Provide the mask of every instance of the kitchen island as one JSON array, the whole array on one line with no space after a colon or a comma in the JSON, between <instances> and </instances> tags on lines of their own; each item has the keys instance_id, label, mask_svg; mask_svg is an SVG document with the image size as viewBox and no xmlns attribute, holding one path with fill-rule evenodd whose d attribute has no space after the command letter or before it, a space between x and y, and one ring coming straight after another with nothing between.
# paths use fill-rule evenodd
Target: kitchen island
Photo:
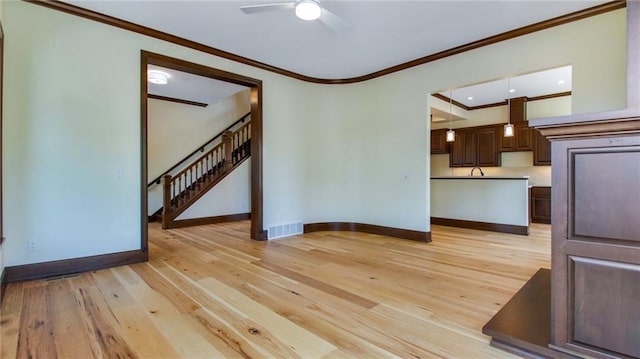
<instances>
[{"instance_id":1,"label":"kitchen island","mask_svg":"<svg viewBox=\"0 0 640 359\"><path fill-rule=\"evenodd\" d=\"M502 177L496 176L451 176L449 177L432 177L430 181L431 189L431 224L477 229L525 235L529 235L529 176Z\"/></svg>"}]
</instances>

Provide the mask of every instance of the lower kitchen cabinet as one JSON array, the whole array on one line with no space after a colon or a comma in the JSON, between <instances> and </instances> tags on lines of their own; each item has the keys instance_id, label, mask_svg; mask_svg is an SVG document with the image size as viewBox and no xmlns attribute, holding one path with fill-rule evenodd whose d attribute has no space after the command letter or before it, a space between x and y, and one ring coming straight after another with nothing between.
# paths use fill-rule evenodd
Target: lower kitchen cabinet
<instances>
[{"instance_id":1,"label":"lower kitchen cabinet","mask_svg":"<svg viewBox=\"0 0 640 359\"><path fill-rule=\"evenodd\" d=\"M535 187L535 186L531 188L531 198L530 207L531 219L532 223L540 223L551 224L551 187Z\"/></svg>"}]
</instances>

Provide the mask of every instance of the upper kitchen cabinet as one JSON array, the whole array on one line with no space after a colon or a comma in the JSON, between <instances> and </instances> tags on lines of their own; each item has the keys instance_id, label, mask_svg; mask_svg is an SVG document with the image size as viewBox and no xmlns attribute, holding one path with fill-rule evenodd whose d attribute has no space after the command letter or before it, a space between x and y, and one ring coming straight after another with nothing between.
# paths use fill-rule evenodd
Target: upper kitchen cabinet
<instances>
[{"instance_id":1,"label":"upper kitchen cabinet","mask_svg":"<svg viewBox=\"0 0 640 359\"><path fill-rule=\"evenodd\" d=\"M571 115L572 107L571 85L572 81L572 66L565 66L557 68L549 69L436 92L431 94L430 100L431 126L431 154L449 154L449 167L500 166L502 152L533 152L535 162L531 163L530 156L504 155L510 167L515 167L511 160L522 162L522 159L528 159L526 163L516 163L521 167L550 165L550 143L534 129L529 127L529 119ZM452 127L456 133L455 142L446 143L446 130ZM513 125L514 135L510 137L504 137L504 126L507 122Z\"/></svg>"},{"instance_id":2,"label":"upper kitchen cabinet","mask_svg":"<svg viewBox=\"0 0 640 359\"><path fill-rule=\"evenodd\" d=\"M488 127L482 127L477 129L477 149L476 164L479 166L500 166L500 162L501 158L498 145L499 137L501 132L502 126L490 126Z\"/></svg>"},{"instance_id":3,"label":"upper kitchen cabinet","mask_svg":"<svg viewBox=\"0 0 640 359\"><path fill-rule=\"evenodd\" d=\"M466 163L472 162L474 166L475 160L475 132L464 129L458 129L455 133L455 141L450 144L450 167L464 167Z\"/></svg>"},{"instance_id":4,"label":"upper kitchen cabinet","mask_svg":"<svg viewBox=\"0 0 640 359\"><path fill-rule=\"evenodd\" d=\"M431 130L431 149L430 154L444 154L449 153L449 145L446 141L446 135L447 129L441 129L437 130Z\"/></svg>"},{"instance_id":5,"label":"upper kitchen cabinet","mask_svg":"<svg viewBox=\"0 0 640 359\"><path fill-rule=\"evenodd\" d=\"M500 156L498 143L501 126L483 126L456 130L456 137L450 148L450 167L467 167L482 166L486 167L495 166L500 166Z\"/></svg>"},{"instance_id":6,"label":"upper kitchen cabinet","mask_svg":"<svg viewBox=\"0 0 640 359\"><path fill-rule=\"evenodd\" d=\"M533 150L533 137L534 133L533 129L529 128L528 124L529 123L525 121L514 125L514 136L510 137L505 137L503 133L501 133L500 140L500 151L502 152L525 151L529 151Z\"/></svg>"},{"instance_id":7,"label":"upper kitchen cabinet","mask_svg":"<svg viewBox=\"0 0 640 359\"><path fill-rule=\"evenodd\" d=\"M533 129L534 133L534 151L533 162L535 166L551 165L551 142L537 130Z\"/></svg>"},{"instance_id":8,"label":"upper kitchen cabinet","mask_svg":"<svg viewBox=\"0 0 640 359\"><path fill-rule=\"evenodd\" d=\"M514 136L510 137L505 137L501 134L500 143L500 152L523 151L529 151L533 150L533 130L529 128L528 123L526 120L527 114L526 107L527 97L518 97L510 100L509 111L510 121L514 126Z\"/></svg>"},{"instance_id":9,"label":"upper kitchen cabinet","mask_svg":"<svg viewBox=\"0 0 640 359\"><path fill-rule=\"evenodd\" d=\"M527 122L527 114L526 107L527 97L519 97L517 98L513 98L508 100L509 104L509 114L510 122L515 125L520 123Z\"/></svg>"}]
</instances>

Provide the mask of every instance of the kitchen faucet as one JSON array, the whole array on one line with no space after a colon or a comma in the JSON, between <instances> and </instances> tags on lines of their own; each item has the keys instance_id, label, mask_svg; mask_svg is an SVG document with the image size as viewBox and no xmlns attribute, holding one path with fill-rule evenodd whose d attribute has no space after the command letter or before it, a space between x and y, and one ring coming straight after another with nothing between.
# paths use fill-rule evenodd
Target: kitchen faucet
<instances>
[{"instance_id":1,"label":"kitchen faucet","mask_svg":"<svg viewBox=\"0 0 640 359\"><path fill-rule=\"evenodd\" d=\"M473 176L474 174L474 172L476 168L479 169L481 176L484 176L485 175L481 168L482 167L476 166L474 167L473 167L471 171L470 176Z\"/></svg>"}]
</instances>

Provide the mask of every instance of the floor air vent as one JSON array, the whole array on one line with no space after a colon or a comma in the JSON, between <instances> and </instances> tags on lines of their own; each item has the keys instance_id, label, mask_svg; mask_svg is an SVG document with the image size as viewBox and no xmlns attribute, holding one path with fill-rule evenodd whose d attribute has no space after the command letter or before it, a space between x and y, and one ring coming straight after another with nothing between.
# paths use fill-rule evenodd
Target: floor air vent
<instances>
[{"instance_id":1,"label":"floor air vent","mask_svg":"<svg viewBox=\"0 0 640 359\"><path fill-rule=\"evenodd\" d=\"M303 224L300 222L296 223L286 224L276 226L268 227L268 239L273 239L290 236L304 233L303 232Z\"/></svg>"}]
</instances>

